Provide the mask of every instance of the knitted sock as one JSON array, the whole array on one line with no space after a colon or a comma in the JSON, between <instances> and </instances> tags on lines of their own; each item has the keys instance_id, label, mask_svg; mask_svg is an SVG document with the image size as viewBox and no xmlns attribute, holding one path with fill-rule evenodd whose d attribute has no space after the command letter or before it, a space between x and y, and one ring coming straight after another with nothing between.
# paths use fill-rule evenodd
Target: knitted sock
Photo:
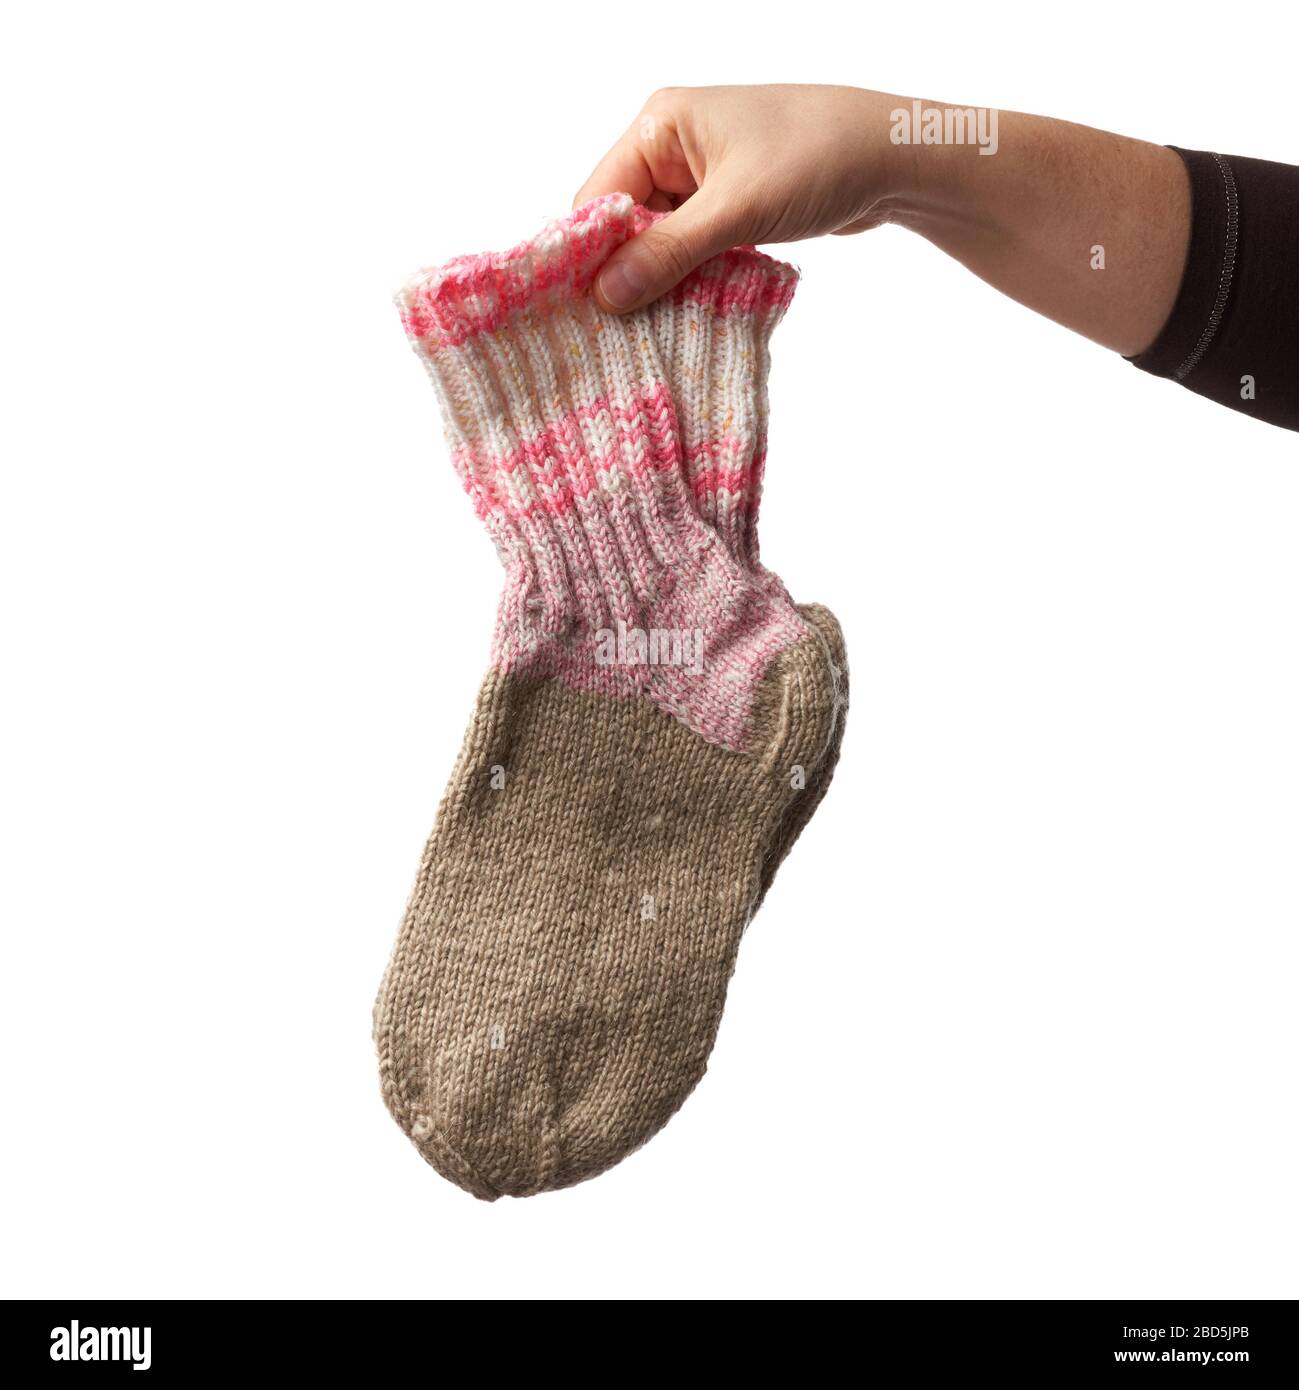
<instances>
[{"instance_id":1,"label":"knitted sock","mask_svg":"<svg viewBox=\"0 0 1299 1390\"><path fill-rule=\"evenodd\" d=\"M394 1116L432 1166L479 1197L538 1192L596 1175L646 1140L670 1117L705 1070L741 934L764 887L765 866L805 819L788 771L820 766L834 739L840 698L822 637L757 570L743 563L693 505L667 370L643 319L600 315L585 290L634 214L629 198L599 199L508 254L466 258L419 277L399 296L407 328L438 389L454 460L507 570L488 676L423 860L374 1013L384 1095ZM747 251L722 279L678 292L733 322L737 336L763 337L788 302L795 276L788 267Z\"/></svg>"}]
</instances>

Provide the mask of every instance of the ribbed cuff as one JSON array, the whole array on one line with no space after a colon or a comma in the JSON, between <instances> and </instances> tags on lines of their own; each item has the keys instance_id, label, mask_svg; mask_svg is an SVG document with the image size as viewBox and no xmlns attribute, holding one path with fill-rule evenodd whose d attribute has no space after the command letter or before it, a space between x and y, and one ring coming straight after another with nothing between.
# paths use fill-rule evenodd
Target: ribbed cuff
<instances>
[{"instance_id":1,"label":"ribbed cuff","mask_svg":"<svg viewBox=\"0 0 1299 1390\"><path fill-rule=\"evenodd\" d=\"M793 295L797 271L750 248L737 248L707 262L655 305L628 316L605 315L588 293L595 276L614 248L658 219L621 193L597 199L507 252L464 257L414 276L396 295L404 325L438 392L454 465L502 554L521 627L535 640L579 620L592 628L646 613L719 538L736 559L757 551L753 530L765 451L768 340Z\"/></svg>"},{"instance_id":2,"label":"ribbed cuff","mask_svg":"<svg viewBox=\"0 0 1299 1390\"><path fill-rule=\"evenodd\" d=\"M1234 289L1239 229L1238 193L1231 163L1221 155L1172 147L1186 165L1191 187L1191 227L1183 275L1174 307L1154 343L1145 352L1128 359L1141 370L1183 382L1200 364L1213 345Z\"/></svg>"}]
</instances>

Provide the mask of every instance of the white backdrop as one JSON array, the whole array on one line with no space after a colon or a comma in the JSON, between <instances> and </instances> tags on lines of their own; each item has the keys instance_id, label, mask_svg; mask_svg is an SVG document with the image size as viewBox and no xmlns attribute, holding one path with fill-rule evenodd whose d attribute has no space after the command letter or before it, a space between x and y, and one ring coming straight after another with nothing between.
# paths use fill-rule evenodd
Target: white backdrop
<instances>
[{"instance_id":1,"label":"white backdrop","mask_svg":"<svg viewBox=\"0 0 1299 1390\"><path fill-rule=\"evenodd\" d=\"M32 1296L939 1297L1295 1296L1299 779L1299 460L1294 436L1220 410L1005 301L923 243L896 229L790 248L805 280L775 342L763 553L799 598L832 604L849 638L855 698L838 782L747 936L710 1075L662 1136L599 1181L524 1202L477 1203L426 1168L379 1101L369 1008L486 659L500 567L444 456L432 393L399 328L389 291L412 266L513 243L559 211L654 87L720 81L835 81L1057 115L1178 144L1296 162L1292 22L1278 3L1221 24L1218 5L797 5L406 5L38 6L4 20L0 88L5 128L3 631L3 1294Z\"/></svg>"}]
</instances>

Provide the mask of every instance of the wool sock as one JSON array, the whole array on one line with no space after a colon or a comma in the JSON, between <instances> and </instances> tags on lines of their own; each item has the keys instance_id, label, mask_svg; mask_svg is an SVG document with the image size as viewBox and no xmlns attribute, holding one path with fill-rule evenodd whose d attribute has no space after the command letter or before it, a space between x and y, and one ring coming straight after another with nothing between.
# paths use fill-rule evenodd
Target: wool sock
<instances>
[{"instance_id":1,"label":"wool sock","mask_svg":"<svg viewBox=\"0 0 1299 1390\"><path fill-rule=\"evenodd\" d=\"M595 1176L645 1141L673 1114L702 1074L716 1031L740 936L780 854L806 819L789 769L822 767L834 744L842 698L822 633L703 519L693 497L668 369L644 318L601 315L587 293L596 269L636 222L630 198L600 198L507 254L463 258L415 278L398 297L407 329L438 390L454 463L506 567L489 672L419 872L375 1009L383 1093L394 1116L432 1166L477 1196L525 1195ZM734 254L724 277L687 282L675 297L731 324L737 340L763 338L789 301L793 270L750 250Z\"/></svg>"}]
</instances>

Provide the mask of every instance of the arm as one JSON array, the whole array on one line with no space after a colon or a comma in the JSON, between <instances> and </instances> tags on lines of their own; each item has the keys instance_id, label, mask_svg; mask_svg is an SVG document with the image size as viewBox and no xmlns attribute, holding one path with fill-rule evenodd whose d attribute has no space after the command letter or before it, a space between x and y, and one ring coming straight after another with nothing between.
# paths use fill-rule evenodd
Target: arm
<instances>
[{"instance_id":1,"label":"arm","mask_svg":"<svg viewBox=\"0 0 1299 1390\"><path fill-rule=\"evenodd\" d=\"M1127 356L1149 347L1171 311L1181 278L1189 236L1189 183L1181 160L1172 149L1062 121L1010 112L998 113L996 154L986 158L968 145L901 146L905 157L896 173L899 192L894 221L916 231L1000 291L1057 322Z\"/></svg>"},{"instance_id":2,"label":"arm","mask_svg":"<svg viewBox=\"0 0 1299 1390\"><path fill-rule=\"evenodd\" d=\"M730 245L852 233L892 222L921 234L1004 294L1154 371L1221 402L1299 429L1299 169L1179 151L1070 123L1021 113L979 111L851 88L774 86L666 90L657 94L584 185L579 201L618 188L655 207L677 210L611 257L596 287L604 308L626 312L660 295L703 259ZM1257 380L1256 394L1242 398L1241 376Z\"/></svg>"}]
</instances>

